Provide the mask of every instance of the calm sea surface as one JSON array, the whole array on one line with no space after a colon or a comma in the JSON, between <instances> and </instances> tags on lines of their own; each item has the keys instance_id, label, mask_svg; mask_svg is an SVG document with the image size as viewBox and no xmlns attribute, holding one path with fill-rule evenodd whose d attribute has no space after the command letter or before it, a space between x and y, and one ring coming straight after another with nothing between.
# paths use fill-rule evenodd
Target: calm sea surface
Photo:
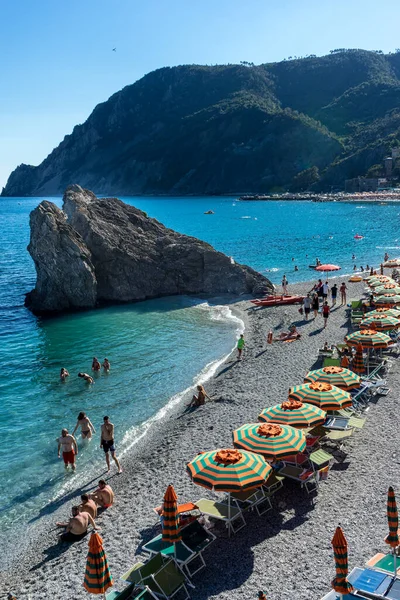
<instances>
[{"instance_id":1,"label":"calm sea surface","mask_svg":"<svg viewBox=\"0 0 400 600\"><path fill-rule=\"evenodd\" d=\"M103 456L95 440L79 452L77 474L65 475L57 454L56 439L62 427L74 428L78 411L85 410L98 430L104 414L109 414L116 427L118 450L121 455L173 401L179 401L180 393L208 373L232 348L241 325L225 307L211 306L199 300L183 297L160 299L127 306L120 306L44 320L32 316L23 306L24 294L34 286L35 276L34 266L26 250L29 239L29 212L40 202L40 198L0 199L0 403L1 410L0 429L0 529L35 518L48 503L75 489L88 474L98 472ZM400 255L399 205L290 202L265 202L241 203L232 198L123 198L171 228L207 241L239 262L246 263L279 283L284 272L290 282L310 279L315 275L307 266L316 259L341 265L343 274L352 272L354 264L378 266L386 250L393 257ZM76 377L79 371L89 372L93 355L102 360L107 356L112 365L110 374L96 377L95 385L89 387ZM61 365L72 374L64 385L58 379ZM354 240L356 233L365 236L362 240ZM216 211L214 215L203 215L209 209ZM52 201L61 206L61 198Z\"/></svg>"}]
</instances>

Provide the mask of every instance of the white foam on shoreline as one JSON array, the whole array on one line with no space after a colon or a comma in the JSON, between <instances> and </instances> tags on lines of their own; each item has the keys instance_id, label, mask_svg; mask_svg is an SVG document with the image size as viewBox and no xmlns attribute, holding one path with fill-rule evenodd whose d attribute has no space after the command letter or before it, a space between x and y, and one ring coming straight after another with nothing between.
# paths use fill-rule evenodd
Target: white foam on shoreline
<instances>
[{"instance_id":1,"label":"white foam on shoreline","mask_svg":"<svg viewBox=\"0 0 400 600\"><path fill-rule=\"evenodd\" d=\"M126 432L122 440L123 449L121 456L125 454L145 436L153 424L163 419L174 407L180 403L185 396L195 389L196 385L203 384L214 376L219 367L223 364L237 346L233 346L230 352L221 358L210 362L193 378L192 384L182 391L172 396L162 408L157 411L157 413L140 425L132 427ZM223 320L235 322L237 324L236 333L239 335L245 331L245 326L244 321L232 313L231 309L228 306L220 305L211 306L206 302L196 305L199 310L211 310L210 317L211 320L219 321Z\"/></svg>"}]
</instances>

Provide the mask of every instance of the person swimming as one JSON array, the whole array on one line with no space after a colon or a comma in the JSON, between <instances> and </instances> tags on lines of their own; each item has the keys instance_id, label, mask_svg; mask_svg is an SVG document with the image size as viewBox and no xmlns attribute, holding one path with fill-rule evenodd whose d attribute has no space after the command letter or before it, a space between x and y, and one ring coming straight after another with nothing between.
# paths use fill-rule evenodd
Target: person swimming
<instances>
[{"instance_id":1,"label":"person swimming","mask_svg":"<svg viewBox=\"0 0 400 600\"><path fill-rule=\"evenodd\" d=\"M60 380L63 382L65 382L66 378L69 377L69 373L66 368L61 368L60 375Z\"/></svg>"},{"instance_id":2,"label":"person swimming","mask_svg":"<svg viewBox=\"0 0 400 600\"><path fill-rule=\"evenodd\" d=\"M86 373L84 373L80 372L79 374L78 372L78 377L82 378L89 384L94 384L94 381L92 377Z\"/></svg>"}]
</instances>

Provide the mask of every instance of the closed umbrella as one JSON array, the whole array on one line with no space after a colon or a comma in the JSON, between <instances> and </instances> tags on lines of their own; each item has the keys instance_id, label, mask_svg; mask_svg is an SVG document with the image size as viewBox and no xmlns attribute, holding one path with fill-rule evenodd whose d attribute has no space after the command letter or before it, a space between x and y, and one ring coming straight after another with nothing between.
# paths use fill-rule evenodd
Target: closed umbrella
<instances>
[{"instance_id":1,"label":"closed umbrella","mask_svg":"<svg viewBox=\"0 0 400 600\"><path fill-rule=\"evenodd\" d=\"M340 362L340 366L347 369L348 367L349 369L350 362L348 356L345 354L341 357Z\"/></svg>"},{"instance_id":2,"label":"closed umbrella","mask_svg":"<svg viewBox=\"0 0 400 600\"><path fill-rule=\"evenodd\" d=\"M347 580L348 570L348 551L347 541L342 531L341 527L337 527L331 543L333 548L335 561L336 575L332 582L332 586L335 591L339 593L341 598L345 595L351 593L354 589L350 582Z\"/></svg>"},{"instance_id":3,"label":"closed umbrella","mask_svg":"<svg viewBox=\"0 0 400 600\"><path fill-rule=\"evenodd\" d=\"M400 312L399 314L399 318L395 318L389 315L383 314L367 315L360 323L360 329L370 329L374 328L378 331L390 331L399 327L400 325Z\"/></svg>"},{"instance_id":4,"label":"closed umbrella","mask_svg":"<svg viewBox=\"0 0 400 600\"><path fill-rule=\"evenodd\" d=\"M396 575L397 569L396 562L397 558L395 550L399 545L398 526L398 516L397 505L395 496L393 488L389 487L388 491L387 504L387 515L389 530L389 535L385 538L385 542L391 547L393 553L394 563L394 575Z\"/></svg>"},{"instance_id":5,"label":"closed umbrella","mask_svg":"<svg viewBox=\"0 0 400 600\"><path fill-rule=\"evenodd\" d=\"M333 410L338 410L352 406L352 399L350 393L329 383L320 381L315 381L311 383L306 383L290 388L289 393L289 398L293 398L299 400L312 404L326 411Z\"/></svg>"},{"instance_id":6,"label":"closed umbrella","mask_svg":"<svg viewBox=\"0 0 400 600\"><path fill-rule=\"evenodd\" d=\"M332 384L345 390L351 390L359 387L361 383L360 377L347 368L336 366L329 366L308 372L305 378L305 382L309 382L320 381Z\"/></svg>"},{"instance_id":7,"label":"closed umbrella","mask_svg":"<svg viewBox=\"0 0 400 600\"><path fill-rule=\"evenodd\" d=\"M295 400L290 399L280 404L266 408L261 412L258 418L261 421L283 424L298 428L307 428L313 426L321 425L326 419L326 413L314 405Z\"/></svg>"},{"instance_id":8,"label":"closed umbrella","mask_svg":"<svg viewBox=\"0 0 400 600\"><path fill-rule=\"evenodd\" d=\"M162 514L163 518L162 527L162 541L175 544L177 542L181 540L178 512L177 496L173 486L169 485L164 495L163 510Z\"/></svg>"},{"instance_id":9,"label":"closed umbrella","mask_svg":"<svg viewBox=\"0 0 400 600\"><path fill-rule=\"evenodd\" d=\"M290 426L281 424L265 423L260 424L247 424L240 427L233 432L233 438L234 446L249 451L261 454L268 460L274 461L286 456L293 456L305 450L306 446L306 439L304 433L300 430Z\"/></svg>"},{"instance_id":10,"label":"closed umbrella","mask_svg":"<svg viewBox=\"0 0 400 600\"><path fill-rule=\"evenodd\" d=\"M352 364L353 371L357 373L364 373L365 369L363 357L363 349L362 344L359 343L356 348L356 353L353 359Z\"/></svg>"},{"instance_id":11,"label":"closed umbrella","mask_svg":"<svg viewBox=\"0 0 400 600\"><path fill-rule=\"evenodd\" d=\"M90 594L103 594L105 599L106 595L105 592L113 585L112 578L109 570L107 558L103 546L103 541L101 537L97 532L92 532L89 542L89 550L87 558L86 568L83 586Z\"/></svg>"}]
</instances>

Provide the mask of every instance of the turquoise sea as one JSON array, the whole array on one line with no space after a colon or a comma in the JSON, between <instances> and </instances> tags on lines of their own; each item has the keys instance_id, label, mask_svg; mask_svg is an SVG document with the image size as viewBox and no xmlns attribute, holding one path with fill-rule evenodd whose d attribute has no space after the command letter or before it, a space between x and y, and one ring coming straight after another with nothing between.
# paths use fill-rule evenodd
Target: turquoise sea
<instances>
[{"instance_id":1,"label":"turquoise sea","mask_svg":"<svg viewBox=\"0 0 400 600\"><path fill-rule=\"evenodd\" d=\"M51 502L78 487L81 481L98 472L104 458L96 440L80 450L76 474L65 475L57 454L56 440L62 427L73 429L78 411L85 410L98 430L104 413L115 423L118 454L122 455L170 405L179 401L181 392L209 375L232 348L242 324L227 307L215 306L194 298L174 297L48 319L38 319L23 307L24 294L34 286L35 276L34 266L26 250L29 239L29 212L40 202L40 198L0 199L0 404L1 408L0 431L0 529L16 526L35 518ZM280 202L239 202L234 198L123 198L169 227L207 241L239 262L247 263L279 284L284 272L290 282L312 279L315 275L307 266L316 259L341 265L343 275L352 272L354 263L378 266L386 250L393 257L400 255L399 204ZM91 388L76 377L79 371L89 372L93 355L102 361L106 355L112 364L110 374L98 376ZM67 367L71 375L64 385L58 380L61 366ZM61 205L61 198L47 198ZM215 214L203 215L210 208ZM355 241L356 233L365 237Z\"/></svg>"}]
</instances>

